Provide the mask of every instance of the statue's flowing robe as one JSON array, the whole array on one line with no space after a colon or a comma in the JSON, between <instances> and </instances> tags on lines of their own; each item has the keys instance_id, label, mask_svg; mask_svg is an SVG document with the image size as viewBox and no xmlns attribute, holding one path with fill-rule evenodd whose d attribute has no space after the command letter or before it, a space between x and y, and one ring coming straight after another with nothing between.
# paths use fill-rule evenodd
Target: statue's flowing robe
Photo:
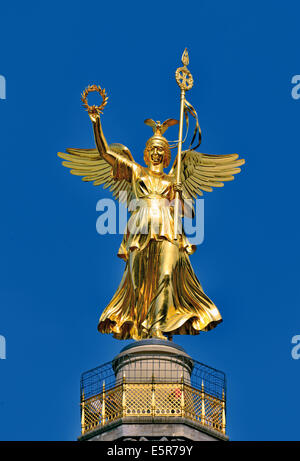
<instances>
[{"instance_id":1,"label":"statue's flowing robe","mask_svg":"<svg viewBox=\"0 0 300 461\"><path fill-rule=\"evenodd\" d=\"M223 320L217 308L205 294L194 272L188 256L195 251L196 247L190 244L183 231L174 240L174 209L170 204L174 199L173 178L163 173L159 174L135 164L132 169L122 168L121 160L116 160L114 171L114 179L125 179L131 183L136 202L131 203L132 213L117 256L126 261L125 271L120 284L114 296L101 315L97 329L103 333L113 333L114 338L121 339L132 338L136 340L152 337L165 338L174 334L187 334L194 335L213 328Z\"/></svg>"}]
</instances>

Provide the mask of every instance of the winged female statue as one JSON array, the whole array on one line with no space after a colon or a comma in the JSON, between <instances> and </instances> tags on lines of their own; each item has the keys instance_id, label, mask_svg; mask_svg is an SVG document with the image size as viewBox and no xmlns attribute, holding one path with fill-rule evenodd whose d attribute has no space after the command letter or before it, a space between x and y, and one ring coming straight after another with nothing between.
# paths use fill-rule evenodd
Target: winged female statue
<instances>
[{"instance_id":1,"label":"winged female statue","mask_svg":"<svg viewBox=\"0 0 300 461\"><path fill-rule=\"evenodd\" d=\"M176 180L175 170L177 163L177 158L168 174L163 171L169 165L171 158L170 146L163 134L168 127L179 122L171 118L162 123L148 119L144 121L153 128L154 134L146 143L144 158L146 166L142 166L135 162L128 148L120 144L112 144L108 145L103 133L99 111L90 110L89 115L93 125L96 149L66 149L66 153L57 153L63 160L63 165L71 169L72 174L82 176L83 181L91 181L97 186L101 184L110 189L116 199L121 191L126 191L128 202L138 198L140 206L131 213L128 223L118 254L126 263L123 277L116 292L100 317L98 329L101 333L112 333L116 339L172 338L173 334L183 334L194 335L213 328L223 320L215 305L204 292L192 268L189 257L195 250L195 246L190 244L182 228L176 238L174 234L174 209L171 205L177 191L180 195L180 200L183 205L185 199L194 199L205 192L211 192L214 187L222 187L224 182L233 180L236 173L240 172L240 167L244 162L237 154L223 155L210 155L191 150L182 151L180 177L180 184Z\"/></svg>"}]
</instances>

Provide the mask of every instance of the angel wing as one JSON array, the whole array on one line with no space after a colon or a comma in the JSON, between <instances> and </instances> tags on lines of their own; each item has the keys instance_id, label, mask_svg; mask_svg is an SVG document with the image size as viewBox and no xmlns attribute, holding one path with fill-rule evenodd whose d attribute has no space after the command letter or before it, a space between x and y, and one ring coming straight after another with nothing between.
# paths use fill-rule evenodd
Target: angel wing
<instances>
[{"instance_id":1,"label":"angel wing","mask_svg":"<svg viewBox=\"0 0 300 461\"><path fill-rule=\"evenodd\" d=\"M235 175L241 171L239 167L245 163L245 159L239 159L238 154L220 155L205 154L192 150L182 151L180 182L182 183L184 199L191 199L194 201L198 195L203 195L203 191L211 193L214 187L224 187L224 182L233 180ZM169 173L169 175L175 175L177 166L177 156Z\"/></svg>"},{"instance_id":2,"label":"angel wing","mask_svg":"<svg viewBox=\"0 0 300 461\"><path fill-rule=\"evenodd\" d=\"M62 165L71 169L70 174L81 176L83 181L92 181L95 186L103 184L104 189L108 188L113 194L114 198L118 199L122 202L126 201L121 193L119 197L119 191L126 191L127 195L127 205L133 198L133 192L131 184L128 180L130 178L129 171L125 171L130 167L123 166L122 176L124 179L119 180L114 177L114 170L112 166L102 158L101 158L97 149L81 149L67 148L66 153L58 152L58 156L66 161L62 161ZM130 151L125 145L115 143L109 145L109 149L127 159L134 161Z\"/></svg>"}]
</instances>

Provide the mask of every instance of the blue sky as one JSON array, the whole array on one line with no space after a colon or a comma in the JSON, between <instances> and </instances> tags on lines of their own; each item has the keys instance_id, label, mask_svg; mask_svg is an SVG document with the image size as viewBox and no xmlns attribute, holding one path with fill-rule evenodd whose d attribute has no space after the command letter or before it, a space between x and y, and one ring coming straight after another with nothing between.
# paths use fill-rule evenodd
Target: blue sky
<instances>
[{"instance_id":1,"label":"blue sky","mask_svg":"<svg viewBox=\"0 0 300 461\"><path fill-rule=\"evenodd\" d=\"M144 118L164 119L179 115L179 93L173 76L184 48L188 47L195 84L187 97L198 111L203 140L200 151L207 153L239 153L247 163L234 182L205 196L205 239L190 260L206 292L218 307L225 321L212 331L195 337L175 337L176 341L195 359L226 372L228 391L228 434L232 440L298 440L300 360L291 359L292 337L300 333L299 258L299 129L300 101L291 97L291 77L300 73L299 52L299 4L295 2L252 2L198 0L185 3L173 0L154 4L135 2L74 1L2 3L0 10L0 75L5 76L7 87L6 100L0 100L1 205L0 334L6 338L7 358L0 361L0 440L75 440L80 432L79 401L79 381L81 373L113 358L129 341L119 341L97 332L98 318L119 284L125 264L115 256L122 236L99 236L96 231L96 203L101 198L110 196L108 192L82 182L63 168L55 152L69 147L93 147L91 123L81 105L80 94L89 83L98 83L106 88L110 98L103 117L103 126L108 142L120 142L129 147L136 161L142 162L144 145L151 132L143 123ZM174 127L167 135L174 140L178 134Z\"/></svg>"}]
</instances>

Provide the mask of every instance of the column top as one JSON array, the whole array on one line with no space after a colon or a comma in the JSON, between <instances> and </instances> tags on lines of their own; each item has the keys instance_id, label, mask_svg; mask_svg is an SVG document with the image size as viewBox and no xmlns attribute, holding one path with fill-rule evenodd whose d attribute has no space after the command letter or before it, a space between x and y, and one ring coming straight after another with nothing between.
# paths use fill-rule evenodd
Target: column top
<instances>
[{"instance_id":1,"label":"column top","mask_svg":"<svg viewBox=\"0 0 300 461\"><path fill-rule=\"evenodd\" d=\"M120 352L121 353L128 351L133 348L139 347L140 346L163 346L172 348L177 350L186 354L186 353L183 347L176 344L168 340L157 339L155 338L149 338L151 339L146 339L134 342L129 344L123 348Z\"/></svg>"}]
</instances>

